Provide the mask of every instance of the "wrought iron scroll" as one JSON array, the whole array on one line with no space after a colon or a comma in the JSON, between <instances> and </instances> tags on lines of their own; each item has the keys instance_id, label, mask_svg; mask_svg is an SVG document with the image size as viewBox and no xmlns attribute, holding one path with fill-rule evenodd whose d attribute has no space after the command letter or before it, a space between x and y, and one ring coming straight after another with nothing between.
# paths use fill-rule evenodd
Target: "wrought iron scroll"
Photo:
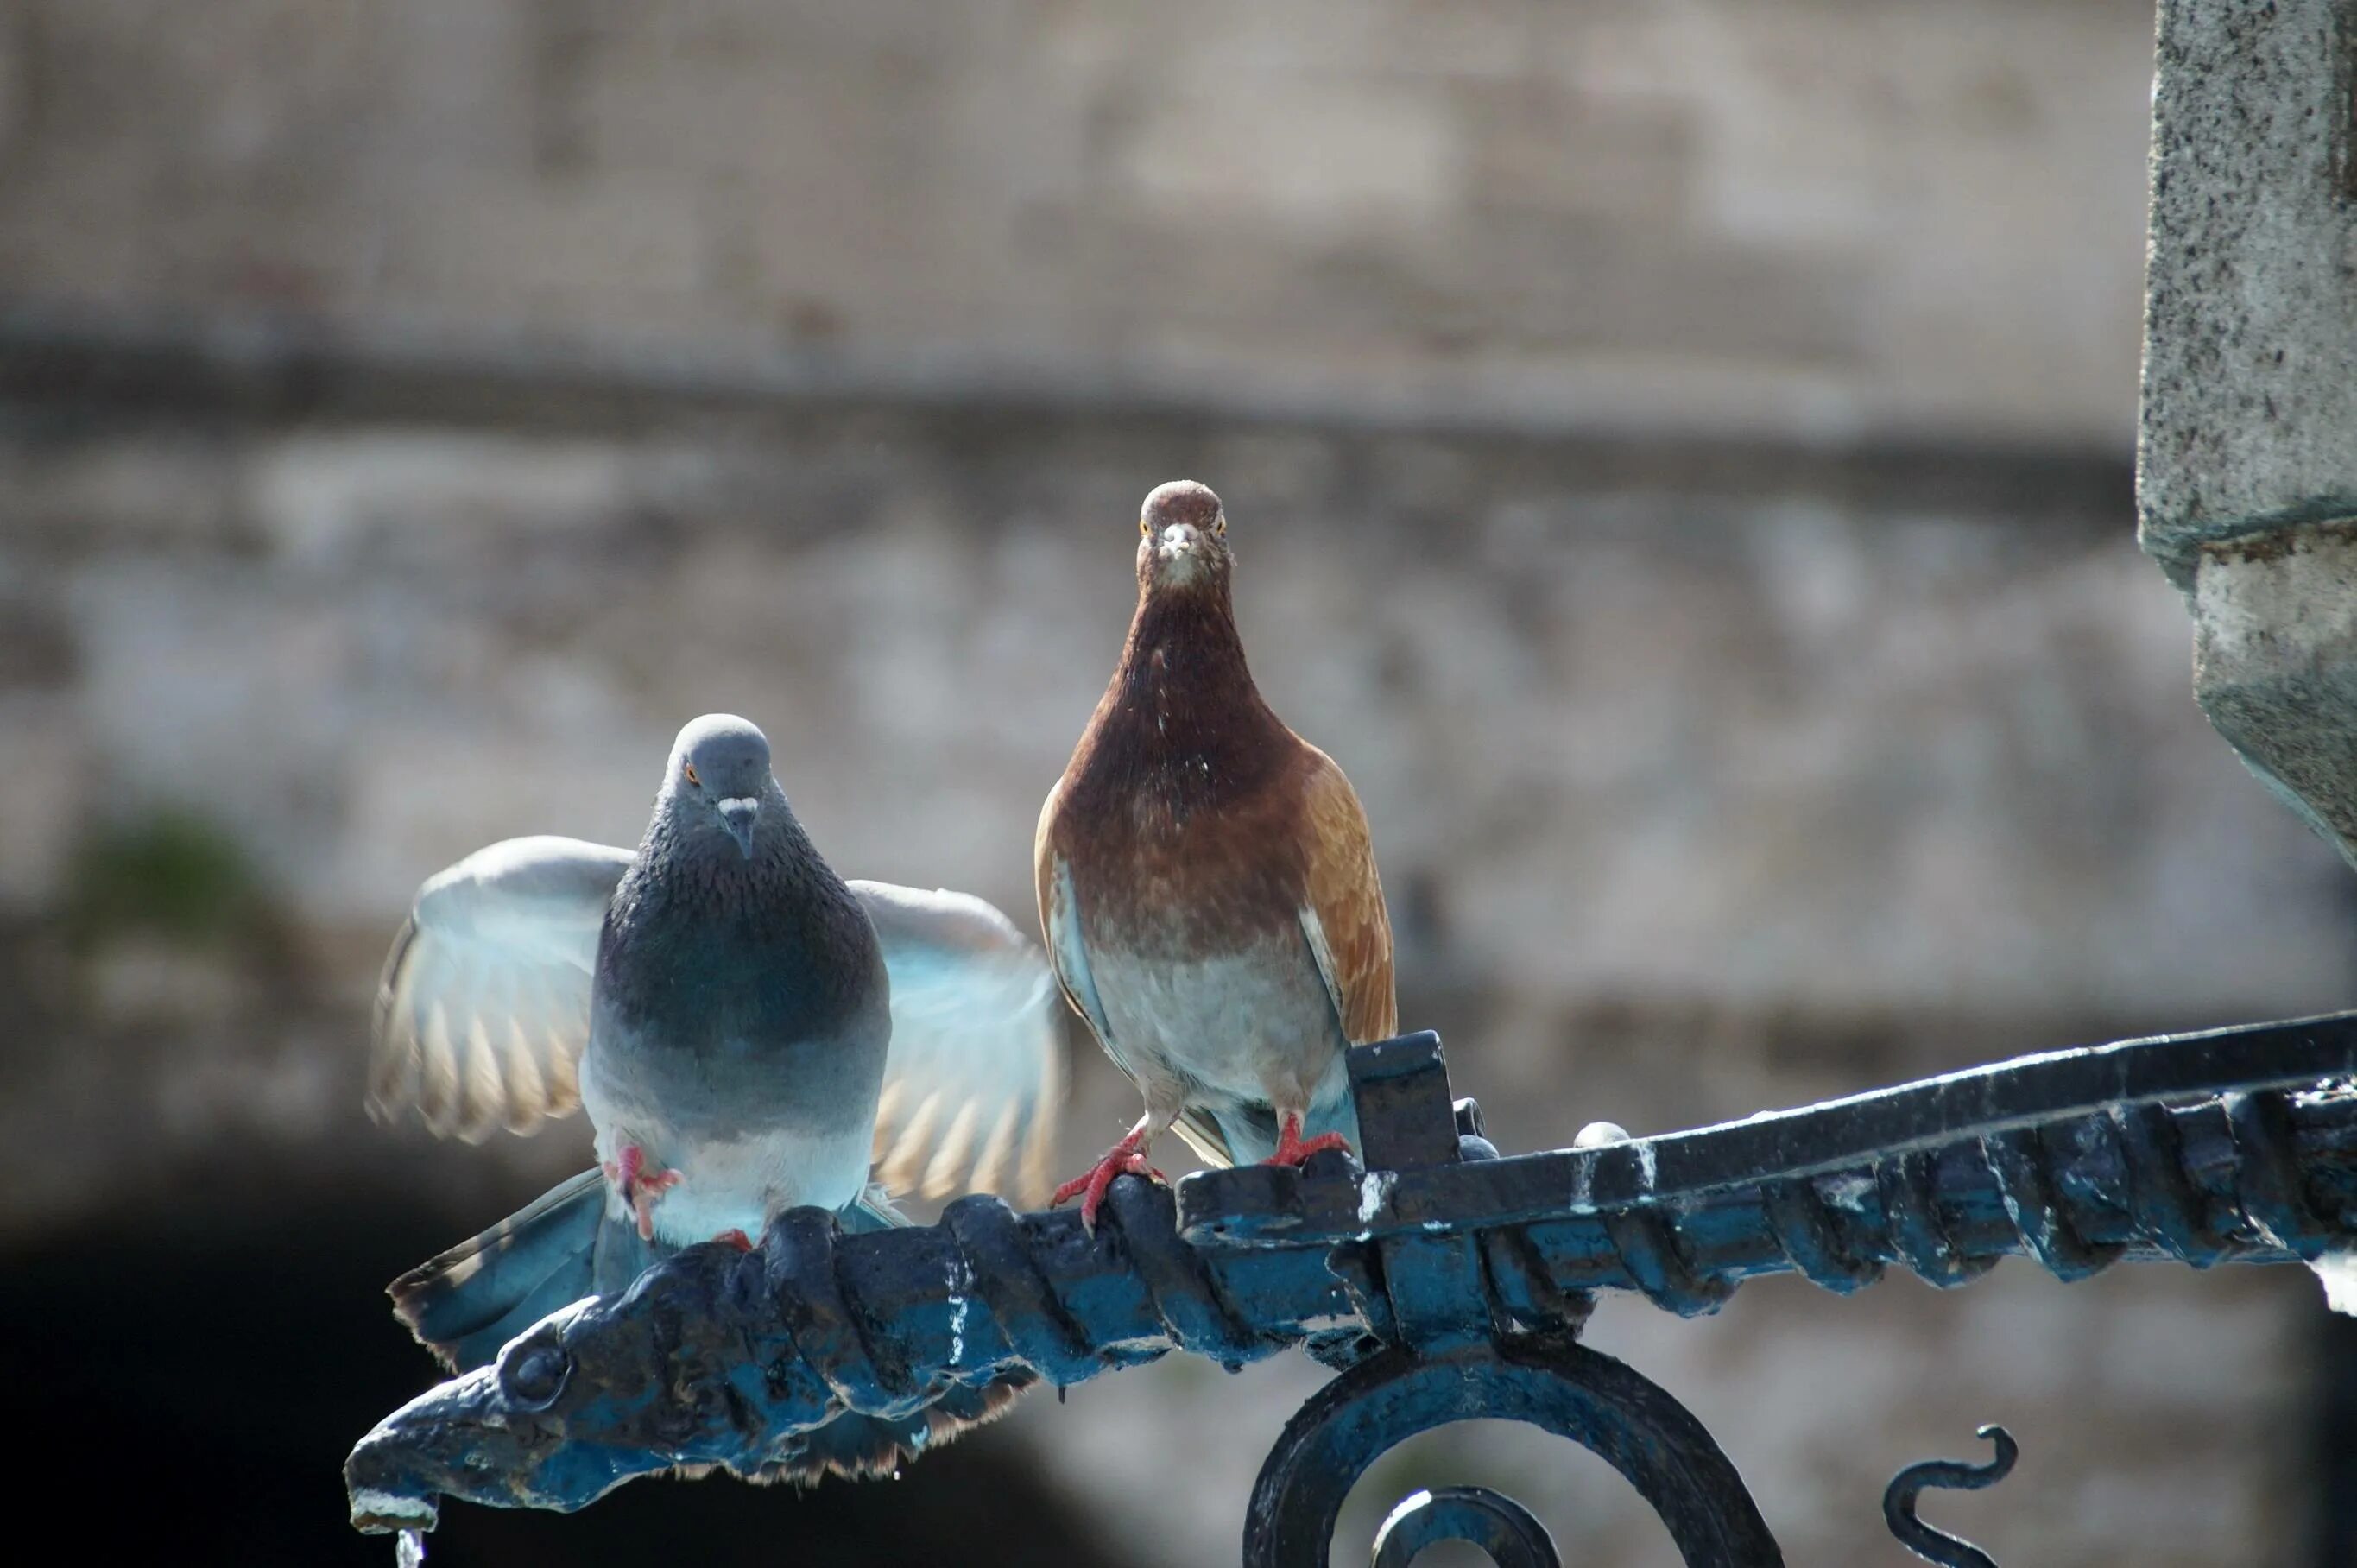
<instances>
[{"instance_id":1,"label":"wrought iron scroll","mask_svg":"<svg viewBox=\"0 0 2357 1568\"><path fill-rule=\"evenodd\" d=\"M2018 1456L2018 1444L2003 1426L1983 1425L1976 1434L1995 1444L1995 1457L1981 1465L1942 1460L1921 1461L1900 1471L1886 1488L1883 1504L1886 1521L1892 1534L1919 1558L1951 1568L1998 1568L1993 1558L1972 1543L1923 1524L1917 1515L1917 1495L1926 1487L1975 1490L1992 1486L2010 1473Z\"/></svg>"},{"instance_id":2,"label":"wrought iron scroll","mask_svg":"<svg viewBox=\"0 0 2357 1568\"><path fill-rule=\"evenodd\" d=\"M1603 1409L1589 1350L1561 1363L1597 1290L1631 1290L1676 1313L1711 1311L1749 1276L1793 1270L1838 1293L1860 1289L1894 1263L1944 1285L1964 1283L2006 1255L2026 1255L2067 1280L2126 1261L2289 1262L2357 1242L2357 1091L2323 1084L2357 1074L2357 1015L2050 1054L1715 1129L1501 1159L1481 1134L1477 1110L1453 1105L1437 1037L1411 1035L1351 1053L1367 1170L1327 1154L1301 1171L1255 1166L1190 1176L1177 1193L1125 1178L1092 1238L1070 1212L1017 1215L993 1198L961 1199L932 1227L847 1237L814 1210L782 1215L752 1254L699 1247L654 1268L622 1295L575 1305L532 1331L529 1348L560 1352L568 1373L544 1402L519 1400L494 1367L440 1386L378 1425L347 1461L356 1524L381 1529L429 1527L441 1495L513 1506L576 1509L631 1477L699 1464L751 1472L844 1412L906 1415L954 1387L1034 1377L1063 1386L1182 1348L1234 1368L1299 1344L1347 1374L1321 1401L1344 1402L1390 1375L1424 1388L1417 1368L1447 1367L1499 1394L1521 1379L1542 1424L1561 1431ZM1688 1459L1720 1479L1718 1540L1742 1541L1750 1498L1704 1434ZM1284 1521L1303 1509L1282 1484L1254 1517ZM1358 1408L1414 1414L1421 1398L1366 1396ZM1655 1389L1659 1433L1680 1433L1683 1412ZM1770 1563L1774 1556L1688 1558Z\"/></svg>"},{"instance_id":3,"label":"wrought iron scroll","mask_svg":"<svg viewBox=\"0 0 2357 1568\"><path fill-rule=\"evenodd\" d=\"M1426 1358L1402 1348L1387 1349L1335 1380L1309 1401L1286 1426L1263 1468L1247 1508L1243 1568L1324 1568L1344 1500L1358 1479L1382 1453L1424 1430L1474 1418L1520 1421L1575 1441L1610 1463L1657 1512L1690 1568L1770 1568L1783 1558L1734 1466L1697 1420L1665 1391L1618 1360L1568 1340L1533 1337ZM1490 1508L1466 1510L1444 1527L1437 1520L1424 1539L1478 1539L1499 1520L1494 1494L1482 1494ZM1538 1522L1515 1504L1517 1537L1526 1546Z\"/></svg>"}]
</instances>

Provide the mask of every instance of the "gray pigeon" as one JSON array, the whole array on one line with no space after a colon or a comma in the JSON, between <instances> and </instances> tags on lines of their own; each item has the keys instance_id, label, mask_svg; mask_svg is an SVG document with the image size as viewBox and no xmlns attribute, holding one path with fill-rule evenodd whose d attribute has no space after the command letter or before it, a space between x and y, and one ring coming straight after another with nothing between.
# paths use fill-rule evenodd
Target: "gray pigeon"
<instances>
[{"instance_id":1,"label":"gray pigeon","mask_svg":"<svg viewBox=\"0 0 2357 1568\"><path fill-rule=\"evenodd\" d=\"M380 991L369 1107L382 1120L412 1106L436 1133L479 1139L500 1125L521 1133L586 1105L600 1163L490 1230L406 1273L392 1286L397 1316L454 1370L479 1365L550 1311L627 1285L651 1260L716 1239L746 1247L785 1208L821 1206L857 1230L901 1224L888 1188L999 1190L1028 1202L1040 1195L1061 1072L1048 966L1001 911L970 896L841 880L817 854L772 775L767 739L745 719L708 714L681 731L637 853L550 836L510 841L483 849L425 883L389 958ZM942 1434L938 1418L866 1424L911 1453Z\"/></svg>"}]
</instances>

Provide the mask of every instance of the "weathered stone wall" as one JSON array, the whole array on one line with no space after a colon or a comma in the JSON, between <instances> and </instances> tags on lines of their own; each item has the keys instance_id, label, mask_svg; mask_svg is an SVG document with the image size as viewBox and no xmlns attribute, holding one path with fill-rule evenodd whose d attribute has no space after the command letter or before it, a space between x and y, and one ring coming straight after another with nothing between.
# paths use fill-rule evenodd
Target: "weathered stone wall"
<instances>
[{"instance_id":1,"label":"weathered stone wall","mask_svg":"<svg viewBox=\"0 0 2357 1568\"><path fill-rule=\"evenodd\" d=\"M2196 693L2213 723L2272 789L2357 862L2357 630L2351 610L2357 573L2357 8L2344 0L2296 0L2254 10L2166 1L2158 27L2148 287L2138 459L2139 530L2145 547L2186 591L2197 628Z\"/></svg>"},{"instance_id":2,"label":"weathered stone wall","mask_svg":"<svg viewBox=\"0 0 2357 1568\"><path fill-rule=\"evenodd\" d=\"M1671 425L1838 439L1863 429L2122 443L2131 428L2152 20L2147 0L1917 5L1900 0L1688 3L1359 0L1151 7L1082 0L999 0L945 6L885 0L212 0L197 27L173 0L19 0L0 12L0 295L100 314L289 313L359 331L572 340L926 381L1070 381L1296 406L1353 406L1647 430Z\"/></svg>"}]
</instances>

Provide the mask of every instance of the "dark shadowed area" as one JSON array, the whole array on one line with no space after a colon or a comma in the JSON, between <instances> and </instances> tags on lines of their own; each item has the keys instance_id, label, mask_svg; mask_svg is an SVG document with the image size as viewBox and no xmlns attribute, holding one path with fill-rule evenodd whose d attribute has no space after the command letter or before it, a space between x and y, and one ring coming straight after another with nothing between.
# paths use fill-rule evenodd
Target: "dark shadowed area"
<instances>
[{"instance_id":1,"label":"dark shadowed area","mask_svg":"<svg viewBox=\"0 0 2357 1568\"><path fill-rule=\"evenodd\" d=\"M86 1546L145 1561L382 1565L393 1560L390 1540L356 1536L345 1522L339 1465L351 1436L424 1386L419 1356L382 1313L380 1247L425 1254L447 1240L393 1192L345 1194L330 1205L285 1192L261 1172L223 1169L213 1181L103 1231L64 1234L14 1254L0 1279L0 1319L38 1325L49 1374L11 1379L9 1419L62 1461L48 1494L88 1509ZM1039 1561L1086 1565L1125 1561L1093 1542L1041 1486L1028 1454L988 1431L927 1460L920 1507L907 1482L772 1490L731 1483L647 1483L616 1494L584 1514L558 1517L453 1509L431 1538L428 1560L438 1565L546 1561L582 1564L640 1563L674 1554L690 1540L697 1561L749 1567L783 1561L920 1563L973 1557L975 1536L1020 1539Z\"/></svg>"}]
</instances>

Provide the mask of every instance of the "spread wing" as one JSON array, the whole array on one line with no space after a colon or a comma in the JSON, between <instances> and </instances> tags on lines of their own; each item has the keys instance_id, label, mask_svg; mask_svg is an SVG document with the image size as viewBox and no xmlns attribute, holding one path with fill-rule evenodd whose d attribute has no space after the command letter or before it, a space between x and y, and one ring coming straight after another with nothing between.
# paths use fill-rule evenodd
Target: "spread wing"
<instances>
[{"instance_id":1,"label":"spread wing","mask_svg":"<svg viewBox=\"0 0 2357 1568\"><path fill-rule=\"evenodd\" d=\"M378 993L368 1107L382 1121L413 1106L431 1132L479 1141L501 1125L520 1133L578 1109L577 1064L587 1042L597 949L607 907L632 853L561 837L507 840L473 854L426 882L393 947ZM995 907L963 894L850 883L875 924L891 982L893 1032L876 1144L888 1185L939 1195L961 1185L1028 1197L1043 1190L1062 1072L1047 969L1037 950Z\"/></svg>"},{"instance_id":2,"label":"spread wing","mask_svg":"<svg viewBox=\"0 0 2357 1568\"><path fill-rule=\"evenodd\" d=\"M433 1133L478 1142L500 1126L522 1134L577 1109L576 1065L587 1039L596 954L608 904L633 854L629 851L562 837L542 836L503 841L473 854L425 883L393 945L379 984L367 1105L382 1121L412 1106Z\"/></svg>"},{"instance_id":3,"label":"spread wing","mask_svg":"<svg viewBox=\"0 0 2357 1568\"><path fill-rule=\"evenodd\" d=\"M1392 936L1364 811L1341 769L1313 746L1306 780L1304 827L1308 850L1303 928L1347 1039L1354 1045L1386 1039L1398 1033Z\"/></svg>"},{"instance_id":4,"label":"spread wing","mask_svg":"<svg viewBox=\"0 0 2357 1568\"><path fill-rule=\"evenodd\" d=\"M1115 1068L1136 1082L1136 1075L1127 1063L1098 995L1082 936L1070 867L1053 845L1053 827L1063 785L1060 779L1044 803L1035 843L1035 878L1041 922L1056 979L1069 1005L1083 1019ZM1172 1125L1203 1160L1216 1167L1232 1165L1232 1157L1223 1134L1208 1113L1184 1110Z\"/></svg>"},{"instance_id":5,"label":"spread wing","mask_svg":"<svg viewBox=\"0 0 2357 1568\"><path fill-rule=\"evenodd\" d=\"M853 880L848 886L866 907L879 939L890 980L892 1034L874 1142L879 1180L888 1188L940 1196L959 1189L996 1192L1024 1205L1036 1204L1047 1197L1055 1119L1062 1093L1063 1069L1049 971L1038 950L998 908L972 895Z\"/></svg>"}]
</instances>

